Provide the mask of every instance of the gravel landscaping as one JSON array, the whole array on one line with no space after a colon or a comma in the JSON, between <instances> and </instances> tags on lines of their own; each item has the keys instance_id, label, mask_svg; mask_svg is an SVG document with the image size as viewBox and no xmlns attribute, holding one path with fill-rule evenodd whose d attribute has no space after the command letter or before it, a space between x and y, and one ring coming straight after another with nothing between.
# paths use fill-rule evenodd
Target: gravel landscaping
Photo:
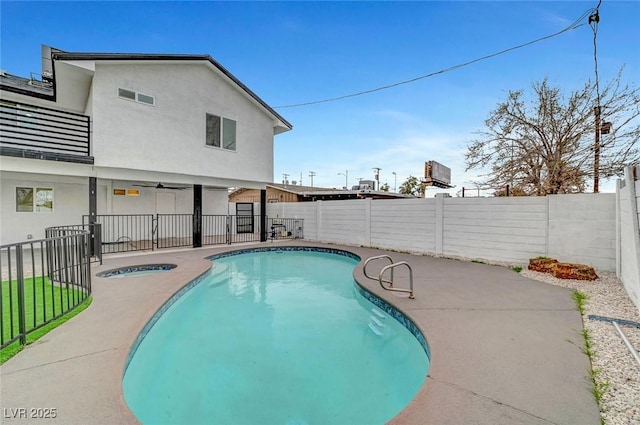
<instances>
[{"instance_id":1,"label":"gravel landscaping","mask_svg":"<svg viewBox=\"0 0 640 425\"><path fill-rule=\"evenodd\" d=\"M526 270L521 271L523 276L555 285L574 289L588 295L583 318L584 326L588 330L593 348L593 369L597 372L596 381L606 388L600 400L600 408L606 425L640 425L640 367L627 347L611 323L590 319L590 314L640 323L640 312L630 299L621 282L614 273L598 272L599 278L594 281L568 280L557 279L549 274ZM637 352L640 352L640 327L619 324L621 329Z\"/></svg>"}]
</instances>

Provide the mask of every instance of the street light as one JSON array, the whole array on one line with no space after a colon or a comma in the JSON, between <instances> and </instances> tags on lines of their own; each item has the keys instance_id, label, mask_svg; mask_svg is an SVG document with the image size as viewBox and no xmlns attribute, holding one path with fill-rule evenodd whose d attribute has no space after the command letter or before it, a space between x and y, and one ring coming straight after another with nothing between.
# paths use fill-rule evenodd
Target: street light
<instances>
[{"instance_id":1,"label":"street light","mask_svg":"<svg viewBox=\"0 0 640 425\"><path fill-rule=\"evenodd\" d=\"M339 175L344 175L345 177L345 189L348 190L348 170L345 170L345 173L336 173Z\"/></svg>"},{"instance_id":2,"label":"street light","mask_svg":"<svg viewBox=\"0 0 640 425\"><path fill-rule=\"evenodd\" d=\"M396 192L397 176L396 172L394 171L392 171L392 175L394 176L394 187L393 191Z\"/></svg>"}]
</instances>

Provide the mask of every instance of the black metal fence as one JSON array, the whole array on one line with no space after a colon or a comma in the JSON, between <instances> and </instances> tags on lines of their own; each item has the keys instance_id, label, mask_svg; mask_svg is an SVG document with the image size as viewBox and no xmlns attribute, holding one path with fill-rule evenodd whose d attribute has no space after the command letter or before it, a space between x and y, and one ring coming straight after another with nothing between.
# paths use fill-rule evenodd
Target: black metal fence
<instances>
[{"instance_id":1,"label":"black metal fence","mask_svg":"<svg viewBox=\"0 0 640 425\"><path fill-rule=\"evenodd\" d=\"M224 215L202 215L202 245L210 245L227 244L231 243L229 236L230 236L230 216Z\"/></svg>"},{"instance_id":2,"label":"black metal fence","mask_svg":"<svg viewBox=\"0 0 640 425\"><path fill-rule=\"evenodd\" d=\"M269 218L267 225L269 232L268 236L271 240L282 239L302 239L304 236L304 219L286 218Z\"/></svg>"},{"instance_id":3,"label":"black metal fence","mask_svg":"<svg viewBox=\"0 0 640 425\"><path fill-rule=\"evenodd\" d=\"M84 302L91 295L90 245L92 241L89 230L65 228L59 232L66 235L54 236L41 240L10 244L0 246L0 269L2 273L0 288L0 349L17 342L26 345L27 335L41 328L72 310ZM52 235L56 232L48 228Z\"/></svg>"},{"instance_id":4,"label":"black metal fence","mask_svg":"<svg viewBox=\"0 0 640 425\"><path fill-rule=\"evenodd\" d=\"M102 232L101 230L102 226L99 222L93 224L71 225L46 228L45 231L45 238L48 239L72 235L84 232L89 232L89 240L88 249L89 257L102 264Z\"/></svg>"},{"instance_id":5,"label":"black metal fence","mask_svg":"<svg viewBox=\"0 0 640 425\"><path fill-rule=\"evenodd\" d=\"M122 214L118 215L96 215L95 222L101 225L100 237L103 253L115 253L132 251L153 250L154 234L154 216L151 214ZM83 225L89 225L89 215L83 215Z\"/></svg>"},{"instance_id":6,"label":"black metal fence","mask_svg":"<svg viewBox=\"0 0 640 425\"><path fill-rule=\"evenodd\" d=\"M156 244L158 248L168 248L189 246L193 245L193 214L157 214L157 226L155 236Z\"/></svg>"},{"instance_id":7,"label":"black metal fence","mask_svg":"<svg viewBox=\"0 0 640 425\"><path fill-rule=\"evenodd\" d=\"M96 224L101 224L101 230L95 229L100 235L103 253L152 250L156 248L169 248L193 246L193 214L143 214L141 215L96 215ZM202 224L201 241L203 246L249 242L259 242L261 237L260 215L202 215ZM303 239L303 220L287 218L268 218L266 233L269 240L285 239ZM90 216L84 215L82 223L88 223Z\"/></svg>"},{"instance_id":8,"label":"black metal fence","mask_svg":"<svg viewBox=\"0 0 640 425\"><path fill-rule=\"evenodd\" d=\"M229 243L238 243L255 242L260 241L261 232L260 223L260 216L248 215L229 215Z\"/></svg>"}]
</instances>

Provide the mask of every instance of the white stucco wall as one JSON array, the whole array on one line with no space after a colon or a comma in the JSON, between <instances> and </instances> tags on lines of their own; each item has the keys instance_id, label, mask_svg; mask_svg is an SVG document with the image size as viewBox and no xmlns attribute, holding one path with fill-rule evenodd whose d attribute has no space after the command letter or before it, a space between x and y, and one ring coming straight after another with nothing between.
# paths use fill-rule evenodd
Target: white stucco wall
<instances>
[{"instance_id":1,"label":"white stucco wall","mask_svg":"<svg viewBox=\"0 0 640 425\"><path fill-rule=\"evenodd\" d=\"M193 214L193 190L190 186L183 190L159 189L152 187L138 187L135 182L104 179L98 179L97 210L98 215L113 214L155 214L160 213ZM203 188L202 197L202 208L203 214L216 215L227 214L228 193L226 189ZM135 189L139 191L139 196L121 195L113 195L114 189ZM159 206L158 196L164 196L165 202ZM167 197L173 200L170 207L166 202Z\"/></svg>"},{"instance_id":2,"label":"white stucco wall","mask_svg":"<svg viewBox=\"0 0 640 425\"><path fill-rule=\"evenodd\" d=\"M27 241L30 234L33 240L44 238L44 228L54 226L82 224L83 215L88 215L89 209L88 177L78 177L54 175L45 175L2 171L0 175L0 212L2 219L0 223L0 245ZM165 193L175 198L174 209L175 214L193 214L193 189L173 190L135 187L129 182L98 179L97 184L97 215L116 214L157 214L156 199L158 193ZM54 188L54 212L16 212L16 187ZM203 214L212 215L227 215L228 195L227 189L216 189L204 188L203 193ZM140 190L140 196L121 196L112 194L115 188L134 188Z\"/></svg>"},{"instance_id":3,"label":"white stucco wall","mask_svg":"<svg viewBox=\"0 0 640 425\"><path fill-rule=\"evenodd\" d=\"M617 194L619 223L619 242L617 275L623 283L632 300L640 311L640 189L640 179L634 181L632 167L625 169L625 180L618 182Z\"/></svg>"},{"instance_id":4,"label":"white stucco wall","mask_svg":"<svg viewBox=\"0 0 640 425\"><path fill-rule=\"evenodd\" d=\"M187 173L192 175L261 181L273 181L273 119L235 88L203 63L182 63L171 61L163 63L133 64L121 63L117 64L97 63L92 88L93 134L93 150L96 167L124 168L173 173ZM206 113L227 117L237 122L237 150L233 151L205 146ZM118 98L118 87L155 97L154 106Z\"/></svg>"},{"instance_id":5,"label":"white stucco wall","mask_svg":"<svg viewBox=\"0 0 640 425\"><path fill-rule=\"evenodd\" d=\"M40 239L45 237L44 229L47 227L76 224L81 224L82 214L86 214L88 210L88 179L79 177L53 176L7 172L0 172L0 215L2 219L0 223L0 245ZM16 187L53 188L54 192L54 205L53 212L16 212Z\"/></svg>"}]
</instances>

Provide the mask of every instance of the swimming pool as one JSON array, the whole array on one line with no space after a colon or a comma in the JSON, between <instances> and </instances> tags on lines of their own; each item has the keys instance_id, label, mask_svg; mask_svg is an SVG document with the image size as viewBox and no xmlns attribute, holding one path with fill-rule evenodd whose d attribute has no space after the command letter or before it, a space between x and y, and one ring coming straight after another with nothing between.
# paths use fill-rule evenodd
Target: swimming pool
<instances>
[{"instance_id":1,"label":"swimming pool","mask_svg":"<svg viewBox=\"0 0 640 425\"><path fill-rule=\"evenodd\" d=\"M306 250L265 250L215 258L211 274L173 301L163 314L151 321L142 340L134 349L123 379L124 396L129 406L141 423L231 424L235 425L276 424L298 425L307 424L374 424L388 421L407 405L425 380L429 364L427 350L406 327L361 295L351 275L359 259L342 251L328 252Z\"/></svg>"}]
</instances>

